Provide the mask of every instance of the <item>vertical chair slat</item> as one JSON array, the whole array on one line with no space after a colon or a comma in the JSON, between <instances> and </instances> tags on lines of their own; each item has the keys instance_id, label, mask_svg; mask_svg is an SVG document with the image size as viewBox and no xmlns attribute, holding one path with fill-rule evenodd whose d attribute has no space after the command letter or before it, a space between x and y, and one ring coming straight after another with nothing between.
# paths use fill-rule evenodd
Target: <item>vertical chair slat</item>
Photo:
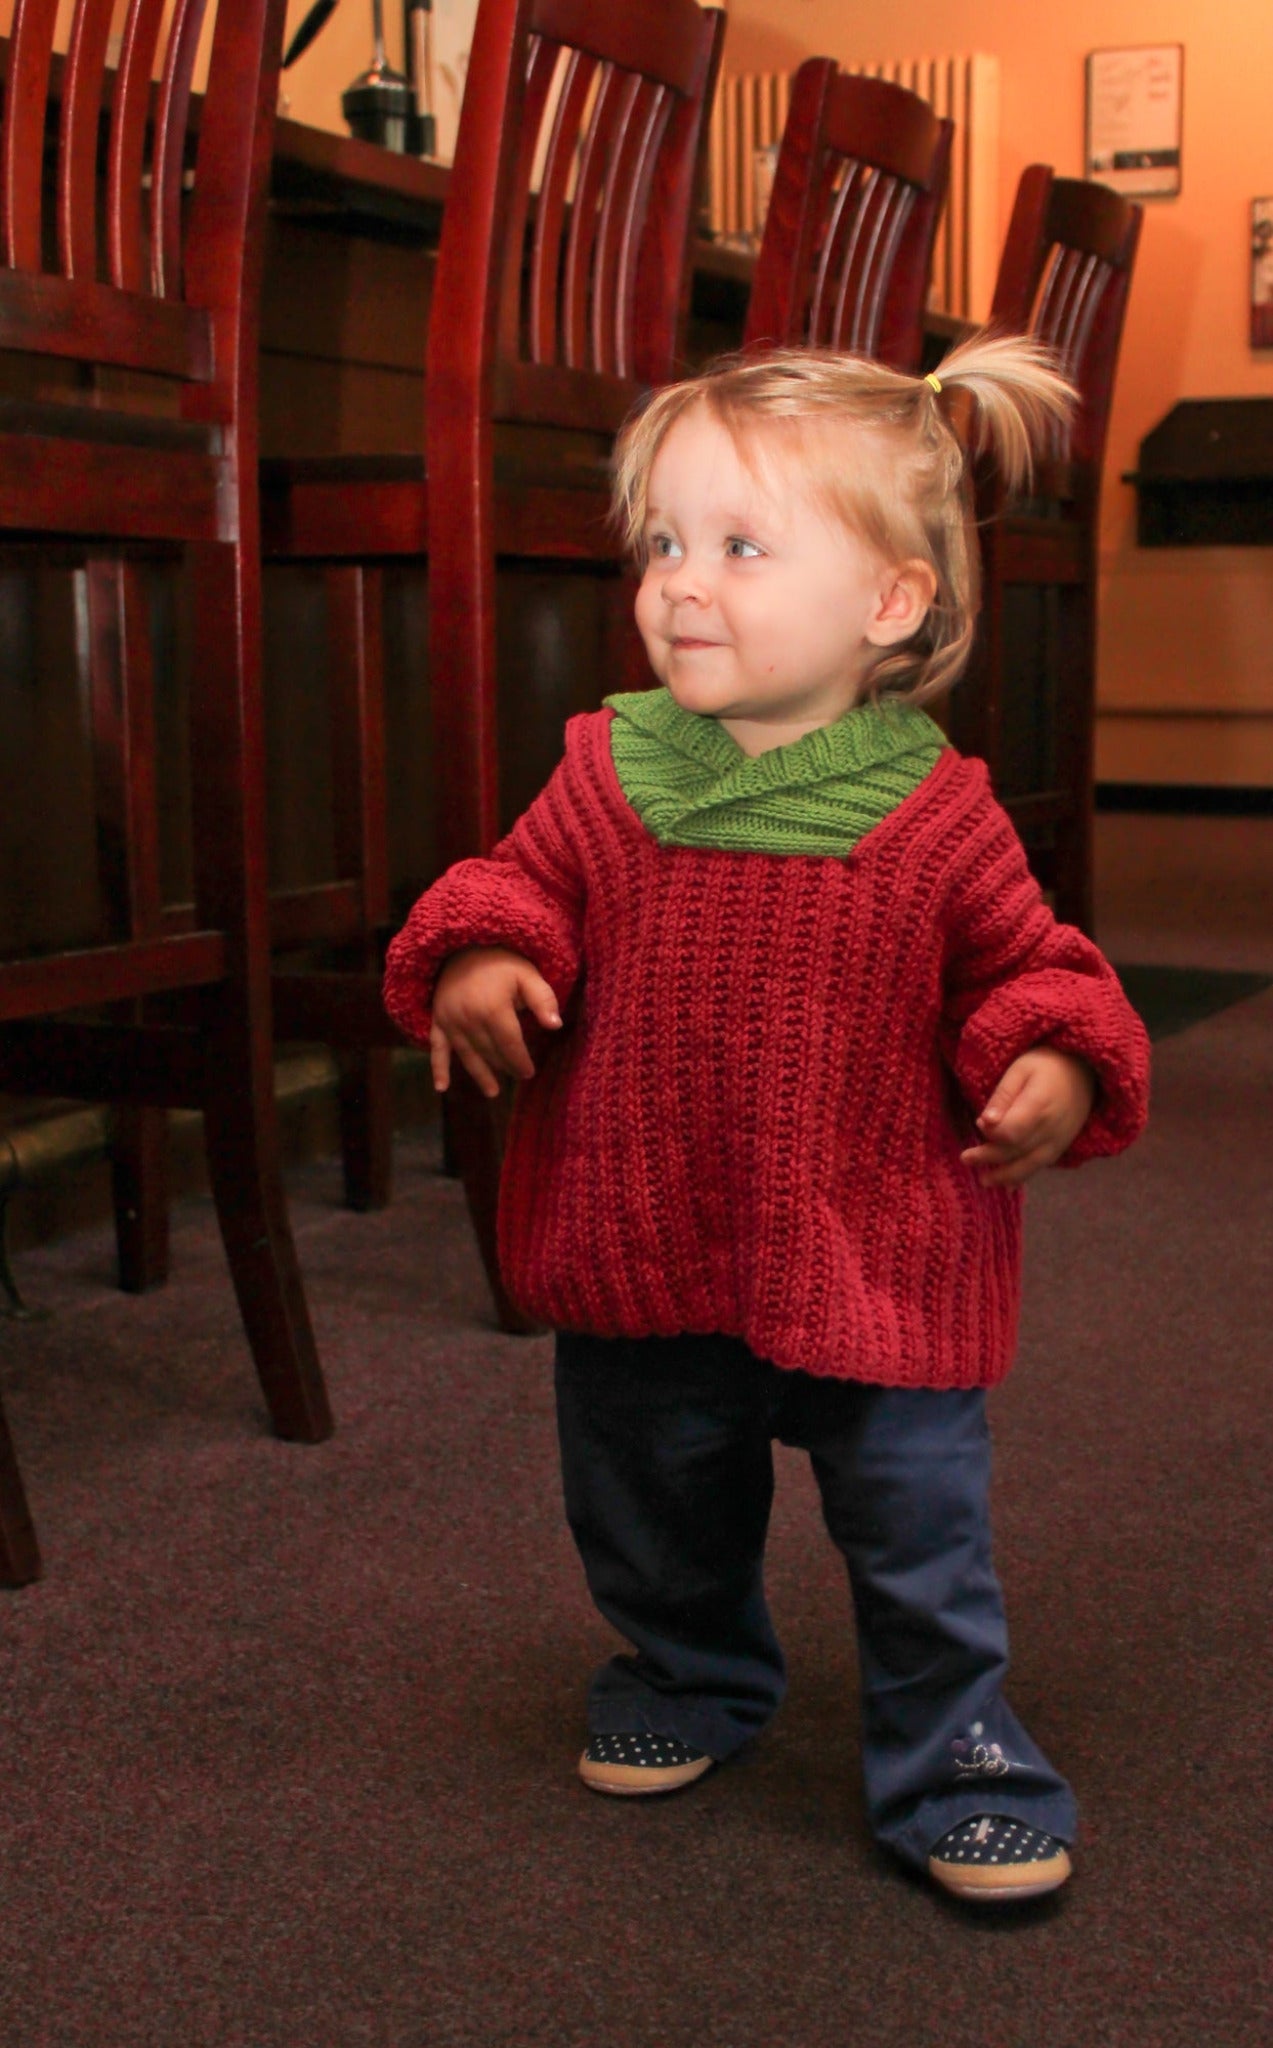
<instances>
[{"instance_id":1,"label":"vertical chair slat","mask_svg":"<svg viewBox=\"0 0 1273 2048\"><path fill-rule=\"evenodd\" d=\"M1056 338L1057 345L1072 370L1081 361L1102 287L1102 271L1107 278L1108 272L1095 256L1086 255L1076 267L1071 279L1064 320Z\"/></svg>"},{"instance_id":2,"label":"vertical chair slat","mask_svg":"<svg viewBox=\"0 0 1273 2048\"><path fill-rule=\"evenodd\" d=\"M657 196L652 197L677 107L669 90L660 88L658 102L644 136L641 159L634 176L633 201L627 216L623 259L616 303L616 323L619 353L619 373L626 378L639 380L642 374L641 349L647 338L642 305L641 272L646 240L641 231L641 220L657 209Z\"/></svg>"},{"instance_id":3,"label":"vertical chair slat","mask_svg":"<svg viewBox=\"0 0 1273 2048\"><path fill-rule=\"evenodd\" d=\"M1055 245L1050 253L1038 297L1033 326L1034 332L1054 345L1063 325L1073 274L1082 259L1078 251Z\"/></svg>"},{"instance_id":4,"label":"vertical chair slat","mask_svg":"<svg viewBox=\"0 0 1273 2048\"><path fill-rule=\"evenodd\" d=\"M886 280L893 272L899 245L914 203L914 189L898 180L883 180L880 185L867 262L860 266L853 321L841 345L870 356L876 356L886 301Z\"/></svg>"},{"instance_id":5,"label":"vertical chair slat","mask_svg":"<svg viewBox=\"0 0 1273 2048\"><path fill-rule=\"evenodd\" d=\"M562 238L580 128L593 75L593 67L576 51L571 51L554 115L537 207L530 287L529 354L534 363L549 364L558 360Z\"/></svg>"},{"instance_id":6,"label":"vertical chair slat","mask_svg":"<svg viewBox=\"0 0 1273 2048\"><path fill-rule=\"evenodd\" d=\"M861 194L870 189L871 171L855 161L849 161L831 207L818 260L811 302L810 343L815 346L829 346L834 322L834 288L843 268L845 244L850 252L862 203Z\"/></svg>"},{"instance_id":7,"label":"vertical chair slat","mask_svg":"<svg viewBox=\"0 0 1273 2048\"><path fill-rule=\"evenodd\" d=\"M523 319L524 246L530 205L530 185L547 103L557 71L560 48L543 37L531 37L516 117L518 129L517 155L511 178L500 197L506 214L503 247L504 276L500 294L499 349L512 359L521 356L529 312Z\"/></svg>"},{"instance_id":8,"label":"vertical chair slat","mask_svg":"<svg viewBox=\"0 0 1273 2048\"><path fill-rule=\"evenodd\" d=\"M50 62L58 0L17 0L9 42L8 69L5 83L2 181L0 185L0 217L3 221L4 262L11 268L38 272L42 266L42 176Z\"/></svg>"},{"instance_id":9,"label":"vertical chair slat","mask_svg":"<svg viewBox=\"0 0 1273 2048\"><path fill-rule=\"evenodd\" d=\"M563 289L562 334L566 363L573 368L588 368L591 319L592 255L598 227L598 201L606 174L609 146L616 118L621 116L627 80L611 64L600 65L598 83L580 153L564 269Z\"/></svg>"},{"instance_id":10,"label":"vertical chair slat","mask_svg":"<svg viewBox=\"0 0 1273 2048\"><path fill-rule=\"evenodd\" d=\"M614 158L600 215L594 265L592 337L594 367L612 374L629 375L626 342L621 315L624 298L630 298L630 280L635 261L633 221L642 217L644 189L650 173L650 144L659 126L659 112L667 90L634 75L625 91L622 116L613 142Z\"/></svg>"},{"instance_id":11,"label":"vertical chair slat","mask_svg":"<svg viewBox=\"0 0 1273 2048\"><path fill-rule=\"evenodd\" d=\"M835 240L837 224L851 195L854 166L845 166L844 175L837 185L835 164L828 156L822 167L826 173L820 238L814 246L807 314L807 344L813 347L821 346L823 336L823 301Z\"/></svg>"},{"instance_id":12,"label":"vertical chair slat","mask_svg":"<svg viewBox=\"0 0 1273 2048\"><path fill-rule=\"evenodd\" d=\"M626 285L623 325L631 363L630 376L640 383L657 385L676 375L681 362L677 329L665 311L669 298L675 298L683 265L683 252L699 190L697 179L686 181L679 170L684 159L686 135L697 136L696 159L704 165L707 146L707 124L699 124L693 102L671 98L665 105L665 117L653 143L646 187L646 217L634 237L633 264ZM710 81L705 90L710 105L712 88Z\"/></svg>"},{"instance_id":13,"label":"vertical chair slat","mask_svg":"<svg viewBox=\"0 0 1273 2048\"><path fill-rule=\"evenodd\" d=\"M143 247L141 209L138 202L151 93L151 79L163 11L163 0L131 0L123 34L112 112L107 184L107 248L109 281L119 288L141 293L145 288L146 270Z\"/></svg>"},{"instance_id":14,"label":"vertical chair slat","mask_svg":"<svg viewBox=\"0 0 1273 2048\"><path fill-rule=\"evenodd\" d=\"M862 179L863 201L855 213L840 264L838 285L827 338L828 345L851 351L866 349L867 345L863 333L864 301L880 244L883 215L889 183L877 172L870 172Z\"/></svg>"},{"instance_id":15,"label":"vertical chair slat","mask_svg":"<svg viewBox=\"0 0 1273 2048\"><path fill-rule=\"evenodd\" d=\"M1096 305L1092 304L1085 318L1084 304L1093 298L1093 285L1099 290L1101 265L1094 255L1079 250L1058 248L1045 278L1035 318L1035 334L1057 351L1068 375L1079 378L1085 341ZM1052 431L1051 452L1061 458L1068 453L1072 437L1068 423L1058 423Z\"/></svg>"},{"instance_id":16,"label":"vertical chair slat","mask_svg":"<svg viewBox=\"0 0 1273 2048\"><path fill-rule=\"evenodd\" d=\"M107 46L115 0L80 0L74 19L62 86L57 192L58 258L62 273L67 277L94 279L97 273L97 150Z\"/></svg>"},{"instance_id":17,"label":"vertical chair slat","mask_svg":"<svg viewBox=\"0 0 1273 2048\"><path fill-rule=\"evenodd\" d=\"M151 207L151 288L158 297L179 297L181 286L181 205L189 106L194 65L206 7L205 0L179 0L170 31L158 104L152 166Z\"/></svg>"}]
</instances>

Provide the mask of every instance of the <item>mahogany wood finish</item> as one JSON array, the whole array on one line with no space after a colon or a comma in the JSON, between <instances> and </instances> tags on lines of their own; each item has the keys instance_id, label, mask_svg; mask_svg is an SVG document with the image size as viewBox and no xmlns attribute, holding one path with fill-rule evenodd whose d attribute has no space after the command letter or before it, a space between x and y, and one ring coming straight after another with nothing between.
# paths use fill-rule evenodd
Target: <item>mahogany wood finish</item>
<instances>
[{"instance_id":1,"label":"mahogany wood finish","mask_svg":"<svg viewBox=\"0 0 1273 2048\"><path fill-rule=\"evenodd\" d=\"M1058 915L1091 933L1097 573L1101 479L1114 379L1143 208L1100 185L1054 177L1049 167L1035 164L1022 174L1000 265L991 321L1006 330L1031 333L1054 347L1081 396L1076 418L1038 465L1029 501L1009 504L992 467L983 470L977 487L984 591L974 656L951 704L951 733L961 747L986 758L999 795L1016 822L1041 883L1053 891Z\"/></svg>"},{"instance_id":2,"label":"mahogany wood finish","mask_svg":"<svg viewBox=\"0 0 1273 2048\"><path fill-rule=\"evenodd\" d=\"M832 59L813 57L801 65L794 79L746 322L745 348L779 345L825 347L871 356L901 370L917 372L921 361L923 312L929 285L933 245L948 184L953 126L913 93L890 82L842 73Z\"/></svg>"},{"instance_id":3,"label":"mahogany wood finish","mask_svg":"<svg viewBox=\"0 0 1273 2048\"><path fill-rule=\"evenodd\" d=\"M152 88L164 11L158 0L132 0L113 80L103 72L112 0L78 0L56 109L48 102L56 0L18 0L7 55L0 161L0 346L79 365L79 381L51 380L66 396L5 402L0 420L0 542L23 561L79 559L83 579L84 667L95 770L101 943L0 962L0 1086L25 1094L123 1101L125 1138L115 1167L124 1209L120 1259L153 1278L166 1262L153 1104L202 1108L212 1189L246 1330L275 1431L294 1440L320 1441L332 1428L281 1188L275 1121L262 789L256 377L262 226L286 0L222 0L215 26L189 206L182 205L191 76L204 0L177 0L156 88ZM154 690L144 585L155 554L183 561L197 658L191 684L194 904L174 917L160 904ZM0 1432L0 1580L22 1584L40 1568L17 1467ZM124 411L102 404L101 369L137 370ZM47 128L57 162L51 219L43 180ZM106 186L99 233L99 135L104 131ZM159 996L176 992L183 1007L165 1023Z\"/></svg>"},{"instance_id":4,"label":"mahogany wood finish","mask_svg":"<svg viewBox=\"0 0 1273 2048\"><path fill-rule=\"evenodd\" d=\"M497 760L496 559L592 565L618 578L619 548L608 523L608 456L615 430L642 392L677 372L687 290L689 239L725 16L686 0L481 0L437 263L427 342L423 452L266 465L262 498L268 558L328 562L334 775L338 805L360 828L345 833L340 876L355 883L348 924L337 929L335 898L328 936L342 939L354 975L375 970L388 927L378 563L427 554L430 580L429 651L441 864L489 849L503 825ZM315 979L306 998L292 973L277 987L279 1030L303 1017L306 1034L348 1048L349 1134L363 1118L358 1160L346 1149L346 1193L356 1207L382 1203L389 1194L389 1103L382 1054L358 1037L361 1010L334 1001L323 1030L324 983ZM518 1325L500 1287L493 1240L498 1148L485 1107L461 1080L448 1102L451 1138L503 1320ZM293 906L277 903L275 938L296 937Z\"/></svg>"}]
</instances>

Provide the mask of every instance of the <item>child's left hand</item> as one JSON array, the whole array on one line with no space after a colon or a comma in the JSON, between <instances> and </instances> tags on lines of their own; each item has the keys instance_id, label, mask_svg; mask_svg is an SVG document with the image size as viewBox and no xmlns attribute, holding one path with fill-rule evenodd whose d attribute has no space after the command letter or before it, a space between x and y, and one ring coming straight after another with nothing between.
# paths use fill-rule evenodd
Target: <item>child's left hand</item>
<instances>
[{"instance_id":1,"label":"child's left hand","mask_svg":"<svg viewBox=\"0 0 1273 2048\"><path fill-rule=\"evenodd\" d=\"M1096 1094L1096 1077L1085 1060L1039 1045L1017 1058L1006 1071L976 1122L984 1142L961 1152L961 1160L976 1171L982 1187L1017 1186L1041 1168L1052 1164L1064 1154L1088 1120Z\"/></svg>"}]
</instances>

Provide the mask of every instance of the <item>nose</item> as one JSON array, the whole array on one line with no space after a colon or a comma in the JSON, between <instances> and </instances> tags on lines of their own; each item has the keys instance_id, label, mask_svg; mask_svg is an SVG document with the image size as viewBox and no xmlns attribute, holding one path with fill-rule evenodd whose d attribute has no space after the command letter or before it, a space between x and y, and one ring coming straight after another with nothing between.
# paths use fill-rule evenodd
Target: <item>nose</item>
<instances>
[{"instance_id":1,"label":"nose","mask_svg":"<svg viewBox=\"0 0 1273 2048\"><path fill-rule=\"evenodd\" d=\"M710 589L695 556L687 551L669 569L662 581L662 594L666 602L673 606L688 602L704 604L710 601Z\"/></svg>"}]
</instances>

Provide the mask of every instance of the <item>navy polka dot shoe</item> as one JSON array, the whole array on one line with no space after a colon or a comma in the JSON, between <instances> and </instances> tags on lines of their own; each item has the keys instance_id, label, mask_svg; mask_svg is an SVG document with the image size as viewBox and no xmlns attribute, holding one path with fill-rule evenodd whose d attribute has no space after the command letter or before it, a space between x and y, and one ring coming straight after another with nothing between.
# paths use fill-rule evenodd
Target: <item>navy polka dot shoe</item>
<instances>
[{"instance_id":1,"label":"navy polka dot shoe","mask_svg":"<svg viewBox=\"0 0 1273 2048\"><path fill-rule=\"evenodd\" d=\"M583 1782L592 1790L617 1796L637 1796L670 1792L690 1785L712 1767L712 1757L675 1738L646 1733L596 1734L591 1734L578 1767Z\"/></svg>"},{"instance_id":2,"label":"navy polka dot shoe","mask_svg":"<svg viewBox=\"0 0 1273 2048\"><path fill-rule=\"evenodd\" d=\"M1064 1844L1047 1833L1031 1829L1025 1823L1000 1816L977 1816L952 1829L934 1846L928 1861L929 1874L946 1889L961 1899L988 1903L1024 1900L1055 1890L1071 1875L1071 1863Z\"/></svg>"}]
</instances>

